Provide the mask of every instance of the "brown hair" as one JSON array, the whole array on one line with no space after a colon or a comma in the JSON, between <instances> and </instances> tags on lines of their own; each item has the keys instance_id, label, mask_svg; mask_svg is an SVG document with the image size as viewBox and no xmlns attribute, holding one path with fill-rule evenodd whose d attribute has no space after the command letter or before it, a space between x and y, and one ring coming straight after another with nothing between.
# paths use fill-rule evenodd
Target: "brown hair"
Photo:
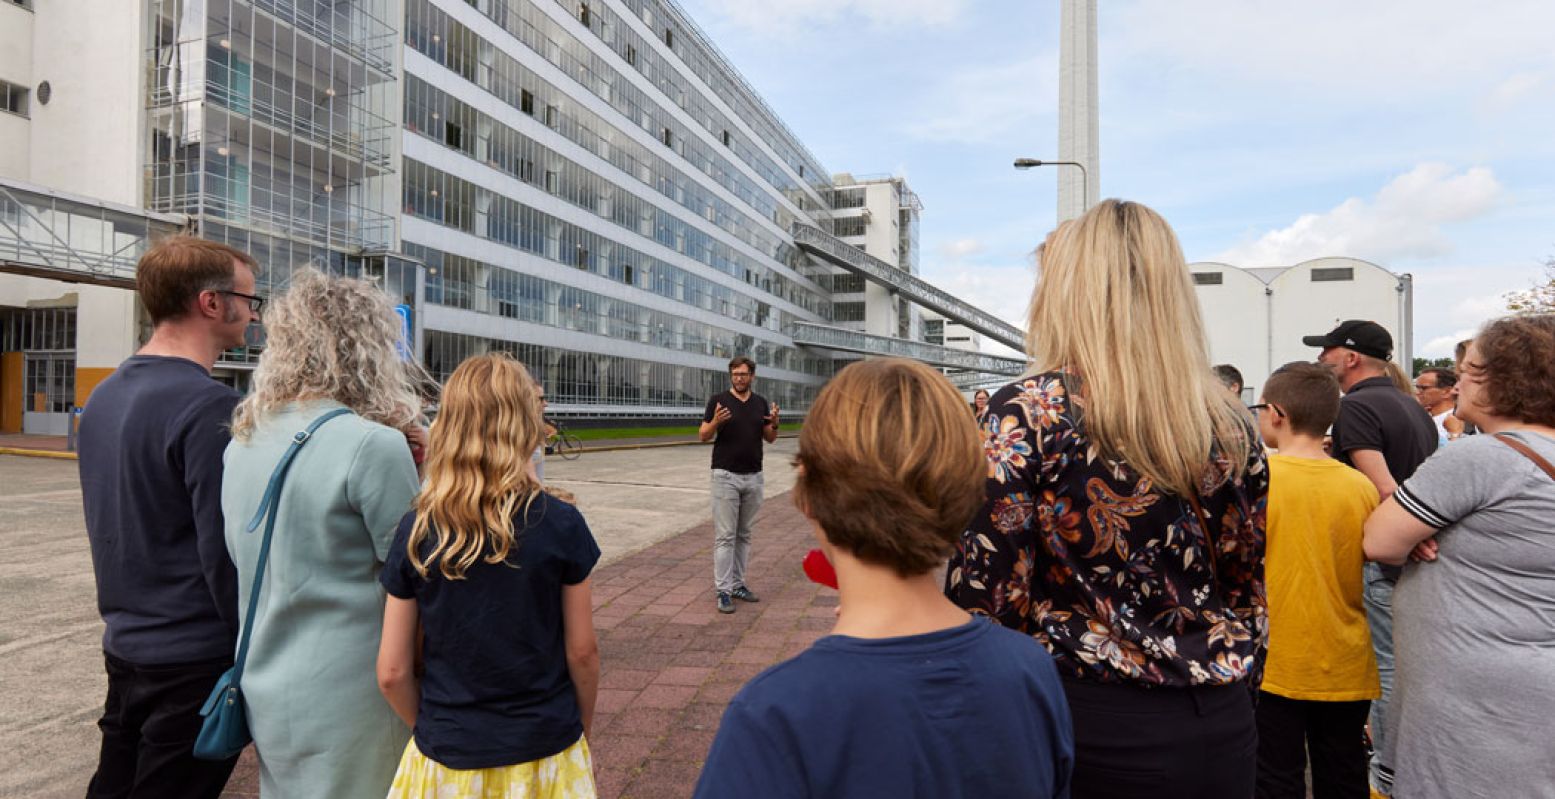
<instances>
[{"instance_id":1,"label":"brown hair","mask_svg":"<svg viewBox=\"0 0 1555 799\"><path fill-rule=\"evenodd\" d=\"M866 562L891 568L904 578L934 570L951 552L967 524L983 502L986 465L975 423L965 410L959 393L940 373L920 363L897 357L861 361L845 367L823 388L809 412L800 436L796 464L801 468L794 490L794 503L818 523L829 542Z\"/></svg>"},{"instance_id":2,"label":"brown hair","mask_svg":"<svg viewBox=\"0 0 1555 799\"><path fill-rule=\"evenodd\" d=\"M1284 415L1295 433L1321 438L1337 418L1341 392L1340 385L1330 369L1320 364L1303 362L1296 362L1283 367L1270 376L1262 391L1264 401L1277 407Z\"/></svg>"},{"instance_id":3,"label":"brown hair","mask_svg":"<svg viewBox=\"0 0 1555 799\"><path fill-rule=\"evenodd\" d=\"M1493 415L1528 423L1555 426L1555 313L1504 318L1489 323L1474 340L1478 361L1465 363L1466 378L1482 380L1486 410Z\"/></svg>"},{"instance_id":4,"label":"brown hair","mask_svg":"<svg viewBox=\"0 0 1555 799\"><path fill-rule=\"evenodd\" d=\"M191 302L203 291L233 289L235 275L234 262L240 262L256 273L260 270L257 261L250 255L227 245L185 235L179 235L164 239L151 247L139 260L136 271L136 289L154 325L182 318L189 313Z\"/></svg>"},{"instance_id":5,"label":"brown hair","mask_svg":"<svg viewBox=\"0 0 1555 799\"><path fill-rule=\"evenodd\" d=\"M729 363L728 370L732 371L737 367L742 365L748 367L753 376L756 371L756 364L751 358L744 356L735 356Z\"/></svg>"},{"instance_id":6,"label":"brown hair","mask_svg":"<svg viewBox=\"0 0 1555 799\"><path fill-rule=\"evenodd\" d=\"M1417 378L1426 374L1434 374L1437 378L1437 387L1442 388L1451 388L1455 386L1458 380L1458 376L1451 368L1441 367L1429 367L1420 371Z\"/></svg>"}]
</instances>

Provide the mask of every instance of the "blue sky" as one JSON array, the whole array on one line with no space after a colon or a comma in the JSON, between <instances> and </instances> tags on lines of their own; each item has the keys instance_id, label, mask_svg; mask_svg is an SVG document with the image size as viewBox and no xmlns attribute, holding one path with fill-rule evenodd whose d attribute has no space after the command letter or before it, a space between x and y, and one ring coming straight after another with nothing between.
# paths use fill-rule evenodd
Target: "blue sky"
<instances>
[{"instance_id":1,"label":"blue sky","mask_svg":"<svg viewBox=\"0 0 1555 799\"><path fill-rule=\"evenodd\" d=\"M1416 355L1438 356L1504 307L1503 293L1533 284L1555 247L1555 3L1508 0L1470 6L1436 0L1173 2L1105 1L1099 8L1100 162L1101 195L1143 201L1173 222L1189 260L1221 260L1241 266L1281 265L1330 254L1363 258L1415 276ZM1033 281L1029 253L1054 224L1056 173L1048 169L1015 172L1013 157L1057 158L1057 0L681 0L683 6L830 170L905 175L923 201L922 260L924 277L1018 324Z\"/></svg>"}]
</instances>

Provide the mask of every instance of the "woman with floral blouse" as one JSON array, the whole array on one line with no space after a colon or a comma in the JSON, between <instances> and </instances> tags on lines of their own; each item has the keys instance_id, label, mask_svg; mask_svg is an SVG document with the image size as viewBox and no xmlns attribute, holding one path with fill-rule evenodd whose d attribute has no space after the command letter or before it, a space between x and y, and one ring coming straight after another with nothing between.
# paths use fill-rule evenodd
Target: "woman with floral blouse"
<instances>
[{"instance_id":1,"label":"woman with floral blouse","mask_svg":"<svg viewBox=\"0 0 1555 799\"><path fill-rule=\"evenodd\" d=\"M947 595L963 607L1033 636L1055 656L1076 725L1073 797L1252 797L1257 740L1252 705L1265 651L1264 524L1268 477L1262 448L1247 411L1222 389L1210 367L1197 298L1175 235L1160 215L1137 203L1108 200L1056 231L1042 247L1026 342L1034 371L994 393L983 425L988 471L986 500L949 563Z\"/></svg>"}]
</instances>

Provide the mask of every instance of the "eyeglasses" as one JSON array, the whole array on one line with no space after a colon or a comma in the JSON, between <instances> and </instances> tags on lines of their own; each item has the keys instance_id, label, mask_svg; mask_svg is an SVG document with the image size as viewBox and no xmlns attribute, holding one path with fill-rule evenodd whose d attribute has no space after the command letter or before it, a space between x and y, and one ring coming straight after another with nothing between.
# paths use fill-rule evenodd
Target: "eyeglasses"
<instances>
[{"instance_id":1,"label":"eyeglasses","mask_svg":"<svg viewBox=\"0 0 1555 799\"><path fill-rule=\"evenodd\" d=\"M1428 390L1442 388L1442 386L1432 385L1425 385L1415 384L1414 389L1416 393L1422 393Z\"/></svg>"},{"instance_id":2,"label":"eyeglasses","mask_svg":"<svg viewBox=\"0 0 1555 799\"><path fill-rule=\"evenodd\" d=\"M1285 414L1282 409L1270 403L1261 403L1248 406L1249 410L1256 414L1262 410L1267 409L1274 411L1279 416L1283 418Z\"/></svg>"},{"instance_id":3,"label":"eyeglasses","mask_svg":"<svg viewBox=\"0 0 1555 799\"><path fill-rule=\"evenodd\" d=\"M255 314L260 313L266 301L265 298L230 290L217 290L218 293L240 298L247 300L249 308Z\"/></svg>"}]
</instances>

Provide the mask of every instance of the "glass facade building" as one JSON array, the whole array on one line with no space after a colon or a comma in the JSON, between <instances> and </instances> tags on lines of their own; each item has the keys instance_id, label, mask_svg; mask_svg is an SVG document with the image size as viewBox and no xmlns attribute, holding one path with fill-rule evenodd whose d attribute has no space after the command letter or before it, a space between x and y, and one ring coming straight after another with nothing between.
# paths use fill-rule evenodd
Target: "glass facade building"
<instances>
[{"instance_id":1,"label":"glass facade building","mask_svg":"<svg viewBox=\"0 0 1555 799\"><path fill-rule=\"evenodd\" d=\"M576 0L404 0L400 251L424 266L423 358L430 372L441 380L466 356L492 350L513 352L546 384L553 409L585 415L698 415L709 395L727 387L727 361L746 354L758 363L758 390L784 407L806 408L835 366L830 357L798 346L783 332L794 322L830 322L833 269L812 262L792 241L794 223L831 228L830 179L817 161L672 2L640 0L608 4Z\"/></svg>"},{"instance_id":2,"label":"glass facade building","mask_svg":"<svg viewBox=\"0 0 1555 799\"><path fill-rule=\"evenodd\" d=\"M398 123L402 93L398 82L398 0L148 0L148 49L145 55L145 203L152 211L187 214L200 236L229 243L254 255L263 268L257 283L262 294L285 288L293 271L307 266L339 272L382 276L389 291L414 303L415 267L392 255L398 249L394 212L398 198ZM249 347L227 352L219 365L225 378L240 384L263 339L256 329Z\"/></svg>"}]
</instances>

